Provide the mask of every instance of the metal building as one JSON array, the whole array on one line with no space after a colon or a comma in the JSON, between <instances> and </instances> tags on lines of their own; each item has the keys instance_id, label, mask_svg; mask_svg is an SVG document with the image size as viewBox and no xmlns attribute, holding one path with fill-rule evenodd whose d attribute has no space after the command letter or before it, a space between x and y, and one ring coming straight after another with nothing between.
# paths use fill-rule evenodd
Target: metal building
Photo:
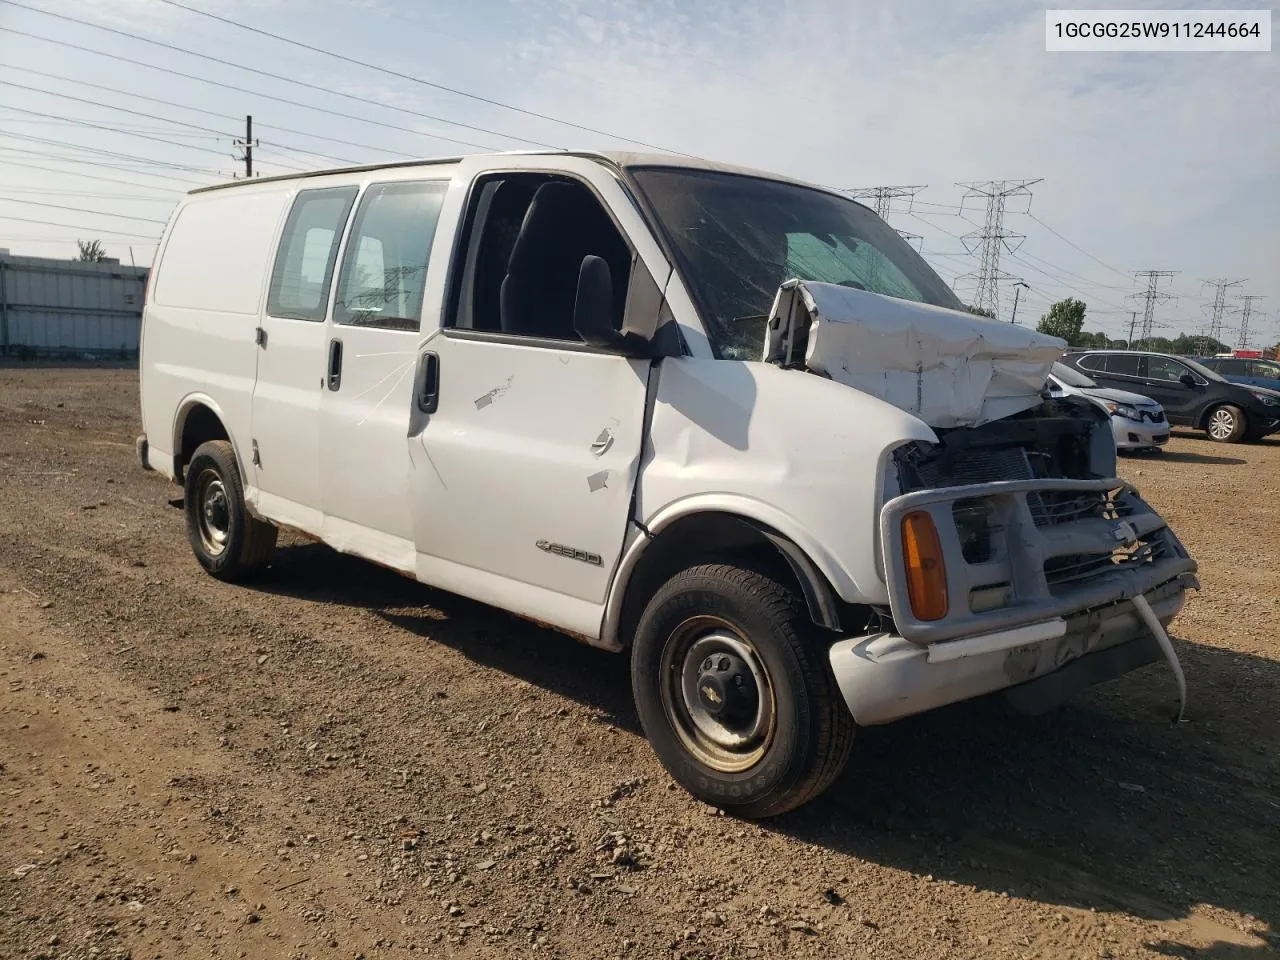
<instances>
[{"instance_id":1,"label":"metal building","mask_svg":"<svg viewBox=\"0 0 1280 960\"><path fill-rule=\"evenodd\" d=\"M0 253L0 356L24 358L33 357L105 358L130 359L138 356L143 300L148 268L124 266L115 261L89 262L18 256Z\"/></svg>"}]
</instances>

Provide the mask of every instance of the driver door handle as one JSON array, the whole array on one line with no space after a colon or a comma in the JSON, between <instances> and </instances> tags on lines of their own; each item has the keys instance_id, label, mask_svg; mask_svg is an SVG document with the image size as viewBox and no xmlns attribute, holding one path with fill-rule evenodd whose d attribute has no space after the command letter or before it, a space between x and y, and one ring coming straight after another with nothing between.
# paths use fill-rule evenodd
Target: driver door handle
<instances>
[{"instance_id":1,"label":"driver door handle","mask_svg":"<svg viewBox=\"0 0 1280 960\"><path fill-rule=\"evenodd\" d=\"M417 405L421 412L430 414L436 412L439 400L440 364L438 355L433 352L427 352L422 355L419 364L419 386L417 398Z\"/></svg>"}]
</instances>

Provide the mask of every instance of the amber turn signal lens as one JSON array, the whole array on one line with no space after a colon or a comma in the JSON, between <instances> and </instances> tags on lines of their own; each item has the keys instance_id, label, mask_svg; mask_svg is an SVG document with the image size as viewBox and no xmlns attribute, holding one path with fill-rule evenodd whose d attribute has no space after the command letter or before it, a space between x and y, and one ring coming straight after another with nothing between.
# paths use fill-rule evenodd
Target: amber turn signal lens
<instances>
[{"instance_id":1,"label":"amber turn signal lens","mask_svg":"<svg viewBox=\"0 0 1280 960\"><path fill-rule=\"evenodd\" d=\"M935 621L946 617L949 607L945 567L941 545L932 516L926 511L915 511L904 516L901 523L902 539L910 605L914 616L921 621Z\"/></svg>"}]
</instances>

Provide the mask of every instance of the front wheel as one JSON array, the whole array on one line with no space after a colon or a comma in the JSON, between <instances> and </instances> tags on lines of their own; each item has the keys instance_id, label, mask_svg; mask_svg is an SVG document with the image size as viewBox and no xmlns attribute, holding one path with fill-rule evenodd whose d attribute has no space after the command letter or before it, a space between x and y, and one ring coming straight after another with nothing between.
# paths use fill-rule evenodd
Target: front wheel
<instances>
[{"instance_id":1,"label":"front wheel","mask_svg":"<svg viewBox=\"0 0 1280 960\"><path fill-rule=\"evenodd\" d=\"M663 586L650 601L638 623L632 654L632 691L646 736L668 772L695 797L739 816L758 818L785 813L818 795L838 776L848 758L855 724L841 697L801 598L771 575L734 565L714 563L685 569Z\"/></svg>"},{"instance_id":2,"label":"front wheel","mask_svg":"<svg viewBox=\"0 0 1280 960\"><path fill-rule=\"evenodd\" d=\"M274 551L278 531L273 525L253 517L246 508L242 482L232 446L228 441L208 441L196 449L186 469L184 503L189 541L197 559L207 572L219 579L230 582L242 581L265 567Z\"/></svg>"},{"instance_id":3,"label":"front wheel","mask_svg":"<svg viewBox=\"0 0 1280 960\"><path fill-rule=\"evenodd\" d=\"M1210 412L1206 426L1206 432L1211 439L1218 442L1229 443L1240 442L1244 437L1248 426L1243 410L1233 405L1225 404L1215 408Z\"/></svg>"}]
</instances>

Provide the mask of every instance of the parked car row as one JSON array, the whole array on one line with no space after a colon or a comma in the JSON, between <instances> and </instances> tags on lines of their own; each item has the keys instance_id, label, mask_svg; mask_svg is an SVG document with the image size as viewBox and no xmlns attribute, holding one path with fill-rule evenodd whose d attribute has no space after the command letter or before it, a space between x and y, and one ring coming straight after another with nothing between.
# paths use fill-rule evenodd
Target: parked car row
<instances>
[{"instance_id":1,"label":"parked car row","mask_svg":"<svg viewBox=\"0 0 1280 960\"><path fill-rule=\"evenodd\" d=\"M1111 410L1118 448L1129 449L1158 445L1160 432L1167 441L1169 425L1201 429L1214 441L1228 443L1259 440L1280 430L1280 390L1231 381L1202 362L1170 355L1135 351L1095 350L1067 353L1055 369L1066 367L1090 380L1091 387L1076 383L1071 390L1092 394L1121 391L1163 408L1163 431L1129 429L1136 422L1130 414L1147 413L1130 401L1111 400L1118 410Z\"/></svg>"}]
</instances>

